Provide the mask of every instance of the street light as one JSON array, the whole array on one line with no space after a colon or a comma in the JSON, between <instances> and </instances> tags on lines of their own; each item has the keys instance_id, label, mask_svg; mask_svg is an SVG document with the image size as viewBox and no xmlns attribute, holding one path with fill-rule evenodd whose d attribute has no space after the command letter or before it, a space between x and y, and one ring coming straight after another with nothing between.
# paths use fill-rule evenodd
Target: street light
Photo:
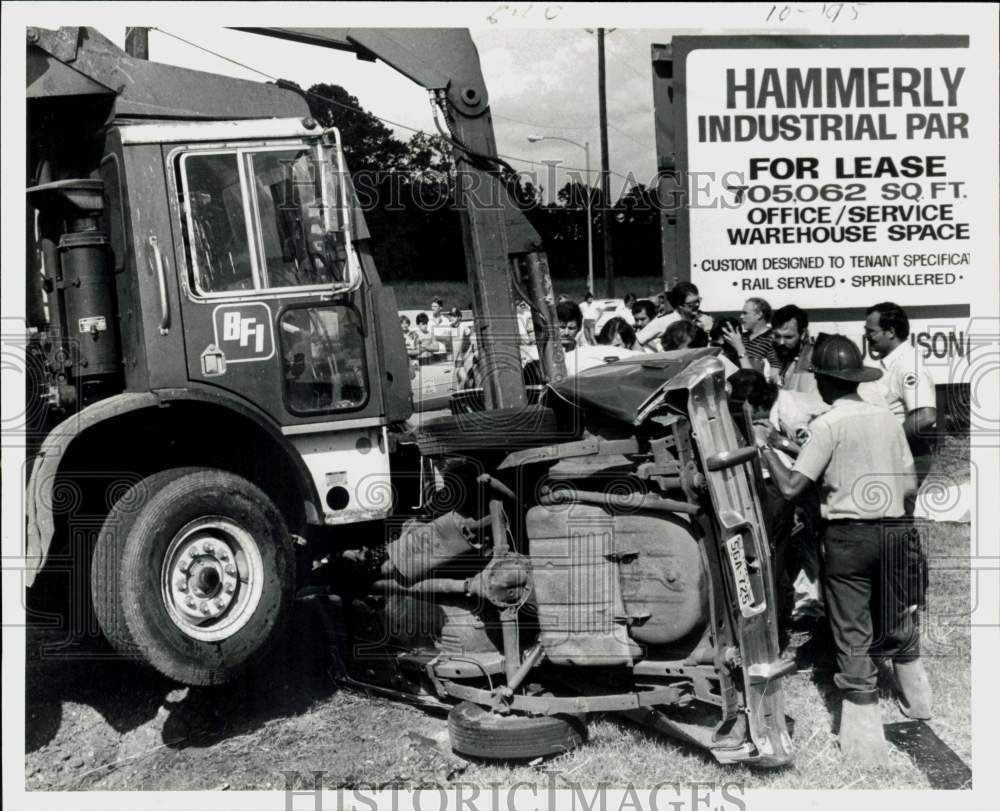
<instances>
[{"instance_id":1,"label":"street light","mask_svg":"<svg viewBox=\"0 0 1000 811\"><path fill-rule=\"evenodd\" d=\"M590 169L589 142L580 143L567 138L556 136L528 135L527 140L532 143L548 140L562 141L583 149L585 154L585 167L587 178L587 192L586 201L587 223L588 263L588 290L592 295L594 291L593 252L592 225L592 198L590 186Z\"/></svg>"}]
</instances>

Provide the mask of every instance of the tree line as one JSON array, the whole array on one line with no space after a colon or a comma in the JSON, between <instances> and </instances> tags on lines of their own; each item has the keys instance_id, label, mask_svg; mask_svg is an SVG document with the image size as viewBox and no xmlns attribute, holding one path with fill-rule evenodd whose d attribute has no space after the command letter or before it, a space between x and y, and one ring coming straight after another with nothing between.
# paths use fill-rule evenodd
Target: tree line
<instances>
[{"instance_id":1,"label":"tree line","mask_svg":"<svg viewBox=\"0 0 1000 811\"><path fill-rule=\"evenodd\" d=\"M418 132L403 142L380 120L362 108L357 99L341 86L322 83L311 86L306 96L313 117L324 127L336 126L340 131L345 155L373 242L373 256L384 280L411 279L465 281L466 273L459 215L454 205L454 164L450 145L444 137ZM561 279L584 279L587 272L587 195L590 199L597 287L602 290L603 225L601 211L605 203L600 189L574 180L557 190L554 203L543 203L543 188L527 178L513 176L510 181L528 219L541 236L552 276ZM616 276L656 276L661 272L660 216L649 189L638 183L612 203L611 230Z\"/></svg>"}]
</instances>

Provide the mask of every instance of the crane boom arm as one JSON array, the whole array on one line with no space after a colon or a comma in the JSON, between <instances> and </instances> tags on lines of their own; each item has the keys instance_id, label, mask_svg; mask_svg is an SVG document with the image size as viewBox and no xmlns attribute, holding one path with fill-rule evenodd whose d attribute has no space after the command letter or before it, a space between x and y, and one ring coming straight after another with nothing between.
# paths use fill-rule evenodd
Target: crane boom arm
<instances>
[{"instance_id":1,"label":"crane boom arm","mask_svg":"<svg viewBox=\"0 0 1000 811\"><path fill-rule=\"evenodd\" d=\"M359 58L370 61L381 60L417 84L429 90L455 91L448 97L451 103L468 115L481 115L488 107L488 99L477 51L467 29L400 29L270 28L237 28L236 30L355 53Z\"/></svg>"},{"instance_id":2,"label":"crane boom arm","mask_svg":"<svg viewBox=\"0 0 1000 811\"><path fill-rule=\"evenodd\" d=\"M488 408L524 406L525 400L515 315L512 303L511 264L514 255L539 255L542 239L509 198L503 185L475 156L498 157L485 83L478 54L468 29L413 29L241 28L256 34L353 52L365 60L381 60L426 89L445 94L452 137L466 149L456 151L457 201L461 216L466 265L473 294L482 375ZM543 302L535 302L537 311L546 306Z\"/></svg>"},{"instance_id":3,"label":"crane boom arm","mask_svg":"<svg viewBox=\"0 0 1000 811\"><path fill-rule=\"evenodd\" d=\"M63 27L56 30L28 27L27 32L27 55L26 96L28 100L63 99L74 95L106 99L110 105L109 118L195 120L216 120L303 116L308 114L308 107L297 93L274 85L153 62L130 56L93 28Z\"/></svg>"}]
</instances>

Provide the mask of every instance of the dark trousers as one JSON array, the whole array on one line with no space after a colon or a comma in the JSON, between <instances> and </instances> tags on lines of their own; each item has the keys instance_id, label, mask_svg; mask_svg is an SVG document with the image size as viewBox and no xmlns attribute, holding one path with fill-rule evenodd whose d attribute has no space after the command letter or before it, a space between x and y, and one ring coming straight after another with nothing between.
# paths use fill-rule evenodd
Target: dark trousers
<instances>
[{"instance_id":1,"label":"dark trousers","mask_svg":"<svg viewBox=\"0 0 1000 811\"><path fill-rule=\"evenodd\" d=\"M794 600L792 583L798 570L798 555L792 544L791 537L794 521L795 505L783 497L772 479L767 479L762 490L763 507L768 517L772 561L771 566L775 596L778 606L778 623L780 629L784 629L790 625Z\"/></svg>"},{"instance_id":2,"label":"dark trousers","mask_svg":"<svg viewBox=\"0 0 1000 811\"><path fill-rule=\"evenodd\" d=\"M914 615L908 608L917 602L910 593L911 539L907 519L886 519L881 522L827 523L823 537L823 582L828 613L836 651L838 670L834 680L839 688L849 691L870 691L876 689L877 671L871 655L887 656L900 661L911 661L919 655L919 639Z\"/></svg>"},{"instance_id":3,"label":"dark trousers","mask_svg":"<svg viewBox=\"0 0 1000 811\"><path fill-rule=\"evenodd\" d=\"M913 455L915 473L917 480L917 488L919 489L929 473L934 460L934 455L931 451L919 452L921 448L910 448Z\"/></svg>"},{"instance_id":4,"label":"dark trousers","mask_svg":"<svg viewBox=\"0 0 1000 811\"><path fill-rule=\"evenodd\" d=\"M818 581L821 576L820 546L823 524L821 517L819 493L814 485L810 485L802 494L798 502L803 528L799 545L799 567L811 581Z\"/></svg>"},{"instance_id":5,"label":"dark trousers","mask_svg":"<svg viewBox=\"0 0 1000 811\"><path fill-rule=\"evenodd\" d=\"M820 567L818 545L819 519L819 498L815 488L811 485L796 502L788 501L783 497L772 479L767 479L763 491L763 505L769 519L769 530L772 547L772 572L774 580L774 589L779 611L779 628L783 629L792 626L795 603L794 583L800 570L804 571L809 579L814 582L820 578ZM801 518L803 527L794 540L792 534L797 510Z\"/></svg>"}]
</instances>

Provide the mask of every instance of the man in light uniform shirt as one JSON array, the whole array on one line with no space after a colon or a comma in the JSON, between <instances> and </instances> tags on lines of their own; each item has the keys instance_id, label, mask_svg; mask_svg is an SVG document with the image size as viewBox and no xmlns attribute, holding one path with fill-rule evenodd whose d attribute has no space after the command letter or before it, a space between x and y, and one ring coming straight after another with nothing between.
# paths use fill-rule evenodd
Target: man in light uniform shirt
<instances>
[{"instance_id":1,"label":"man in light uniform shirt","mask_svg":"<svg viewBox=\"0 0 1000 811\"><path fill-rule=\"evenodd\" d=\"M663 316L657 316L655 304L650 299L642 299L635 302L631 308L636 333L637 343L645 352L662 352L662 344L661 340L663 333L668 326L679 319L680 315L673 313Z\"/></svg>"},{"instance_id":2,"label":"man in light uniform shirt","mask_svg":"<svg viewBox=\"0 0 1000 811\"><path fill-rule=\"evenodd\" d=\"M915 718L930 718L930 689L919 655L919 636L909 606L906 566L909 538L904 519L906 495L915 487L912 459L902 430L890 411L862 400L857 393L858 384L880 378L882 371L864 366L859 348L846 337L834 335L815 348L812 363L820 395L832 408L810 421L810 436L790 471L781 464L770 444L770 430L756 427L754 435L764 461L783 497L796 500L813 482L819 486L825 523L822 533L823 582L839 668L834 680L843 693L840 740L843 755L866 765L887 764L888 756L878 704L877 669L870 655L874 650L892 658L905 714Z\"/></svg>"},{"instance_id":3,"label":"man in light uniform shirt","mask_svg":"<svg viewBox=\"0 0 1000 811\"><path fill-rule=\"evenodd\" d=\"M908 317L901 307L891 302L883 302L868 309L864 329L866 339L878 359L874 365L883 372L879 384L887 406L903 427L914 461L919 486L927 475L932 459L931 435L937 419L935 390L933 382L924 368L920 352L908 340L910 331Z\"/></svg>"},{"instance_id":4,"label":"man in light uniform shirt","mask_svg":"<svg viewBox=\"0 0 1000 811\"><path fill-rule=\"evenodd\" d=\"M583 300L579 305L583 321L583 333L587 344L592 346L596 344L596 325L601 313L600 308L594 302L594 298L592 292L588 290L585 295Z\"/></svg>"}]
</instances>

